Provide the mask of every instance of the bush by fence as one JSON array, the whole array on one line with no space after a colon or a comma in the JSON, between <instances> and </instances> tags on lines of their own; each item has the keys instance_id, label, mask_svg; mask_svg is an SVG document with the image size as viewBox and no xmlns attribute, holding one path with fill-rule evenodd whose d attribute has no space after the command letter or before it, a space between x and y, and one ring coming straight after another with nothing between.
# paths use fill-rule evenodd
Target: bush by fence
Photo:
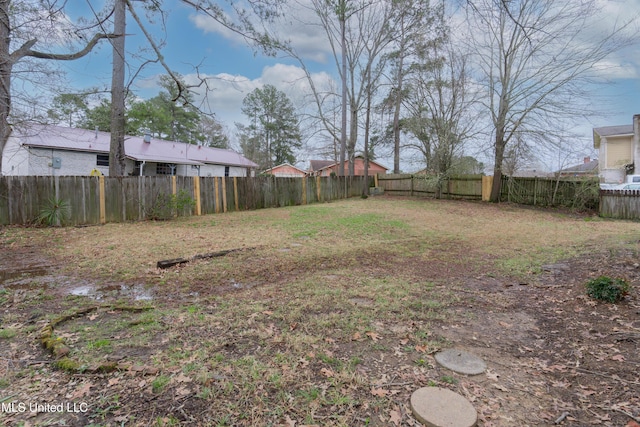
<instances>
[{"instance_id":1,"label":"bush by fence","mask_svg":"<svg viewBox=\"0 0 640 427\"><path fill-rule=\"evenodd\" d=\"M544 178L523 178L502 176L501 200L521 204L548 207L565 207L578 210L590 210L597 211L599 203L599 182L597 178L591 179L566 179Z\"/></svg>"},{"instance_id":2,"label":"bush by fence","mask_svg":"<svg viewBox=\"0 0 640 427\"><path fill-rule=\"evenodd\" d=\"M51 198L68 202L70 214L66 224L74 225L141 220L149 218L152 207L157 204L159 199L169 200L171 195L186 194L192 196L195 204L183 203L176 213L180 215L201 214L285 206L327 201L361 195L365 177L275 178L271 176L259 177L194 177L172 176L109 177L69 176L55 177L33 176L0 176L0 225L33 223Z\"/></svg>"}]
</instances>

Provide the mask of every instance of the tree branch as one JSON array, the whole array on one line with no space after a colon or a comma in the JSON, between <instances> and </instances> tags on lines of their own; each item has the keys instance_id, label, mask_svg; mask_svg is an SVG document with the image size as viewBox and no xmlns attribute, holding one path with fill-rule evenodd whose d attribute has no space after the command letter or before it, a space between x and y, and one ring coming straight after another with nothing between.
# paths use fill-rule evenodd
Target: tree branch
<instances>
[{"instance_id":1,"label":"tree branch","mask_svg":"<svg viewBox=\"0 0 640 427\"><path fill-rule=\"evenodd\" d=\"M74 60L86 56L95 46L101 39L113 39L121 36L122 35L98 33L91 39L83 49L75 53L63 54L59 54L36 51L31 49L37 42L37 39L33 39L26 42L19 48L10 55L11 62L14 63L25 57L32 57L40 59L45 59L67 61Z\"/></svg>"},{"instance_id":2,"label":"tree branch","mask_svg":"<svg viewBox=\"0 0 640 427\"><path fill-rule=\"evenodd\" d=\"M148 32L138 16L129 0L124 0L132 16L142 30L146 38L151 45L157 56L158 60L165 69L169 75L174 81L178 89L178 92L176 96L172 101L174 102L182 96L182 92L184 91L184 87L179 78L173 72L165 61L163 56L161 53L159 48L151 36Z\"/></svg>"}]
</instances>

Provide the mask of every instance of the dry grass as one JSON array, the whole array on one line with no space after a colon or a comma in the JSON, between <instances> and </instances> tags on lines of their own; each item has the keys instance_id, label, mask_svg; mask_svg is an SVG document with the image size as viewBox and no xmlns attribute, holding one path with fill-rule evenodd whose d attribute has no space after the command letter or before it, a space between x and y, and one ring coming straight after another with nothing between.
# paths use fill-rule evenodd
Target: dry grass
<instances>
[{"instance_id":1,"label":"dry grass","mask_svg":"<svg viewBox=\"0 0 640 427\"><path fill-rule=\"evenodd\" d=\"M60 274L96 281L143 283L153 289L155 311L117 315L107 309L60 326L56 333L67 340L73 357L86 367L109 359L157 368L156 377L143 380L120 373L94 381L120 381L120 401L114 403L112 394L95 392L91 423L105 426L125 415L134 423L221 425L321 424L326 425L386 425L402 407L394 396L405 396L416 383L451 386L452 380L436 373L427 355L448 343L432 327L450 319L450 307L462 303L465 294L459 292L465 280L482 275L533 275L544 264L605 248L613 251L624 248L638 249L638 224L500 205L391 198L381 198L188 218L165 222L110 224L100 227L53 229L4 229L0 238L9 248L40 247L51 258L60 262ZM19 305L21 311L45 310L47 319L64 310L95 303L84 297L68 297L54 301L32 300ZM224 257L190 263L164 272L154 267L159 260L240 248L247 249ZM14 334L1 339L17 342L35 334L35 330L13 327ZM37 387L11 390L25 398L48 390ZM154 396L155 408L132 406L144 396Z\"/></svg>"}]
</instances>

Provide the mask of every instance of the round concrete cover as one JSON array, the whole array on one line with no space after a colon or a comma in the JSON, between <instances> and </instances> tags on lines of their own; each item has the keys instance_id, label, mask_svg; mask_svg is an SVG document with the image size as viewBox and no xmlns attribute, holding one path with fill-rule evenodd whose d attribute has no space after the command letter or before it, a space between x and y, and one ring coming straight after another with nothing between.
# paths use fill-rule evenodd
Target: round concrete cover
<instances>
[{"instance_id":1,"label":"round concrete cover","mask_svg":"<svg viewBox=\"0 0 640 427\"><path fill-rule=\"evenodd\" d=\"M412 411L417 420L429 427L472 427L476 425L477 419L477 414L475 409L469 401L462 396L447 389L436 387L424 387L415 391L412 395L410 400Z\"/></svg>"},{"instance_id":2,"label":"round concrete cover","mask_svg":"<svg viewBox=\"0 0 640 427\"><path fill-rule=\"evenodd\" d=\"M481 359L469 353L462 350L452 349L448 349L436 354L435 358L438 363L444 367L458 373L469 375L477 375L483 373L487 367L485 362Z\"/></svg>"}]
</instances>

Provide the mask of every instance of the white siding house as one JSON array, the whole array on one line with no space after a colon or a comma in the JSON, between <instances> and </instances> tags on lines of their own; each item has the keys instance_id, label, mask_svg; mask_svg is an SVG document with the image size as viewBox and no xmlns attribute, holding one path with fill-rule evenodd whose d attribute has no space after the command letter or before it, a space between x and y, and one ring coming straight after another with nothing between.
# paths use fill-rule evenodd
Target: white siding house
<instances>
[{"instance_id":1,"label":"white siding house","mask_svg":"<svg viewBox=\"0 0 640 427\"><path fill-rule=\"evenodd\" d=\"M16 128L6 144L2 159L2 170L5 175L38 175L43 176L88 175L98 172L108 176L109 162L110 134L105 132L46 125L31 125L27 127ZM257 165L234 151L137 136L125 136L125 166L127 175L159 175L170 174L186 176L254 176Z\"/></svg>"},{"instance_id":2,"label":"white siding house","mask_svg":"<svg viewBox=\"0 0 640 427\"><path fill-rule=\"evenodd\" d=\"M624 183L627 173L640 174L640 146L639 142L640 128L640 115L633 116L633 124L629 125L610 126L597 128L593 129L594 148L598 149L599 165L599 173L601 181L607 183Z\"/></svg>"}]
</instances>

